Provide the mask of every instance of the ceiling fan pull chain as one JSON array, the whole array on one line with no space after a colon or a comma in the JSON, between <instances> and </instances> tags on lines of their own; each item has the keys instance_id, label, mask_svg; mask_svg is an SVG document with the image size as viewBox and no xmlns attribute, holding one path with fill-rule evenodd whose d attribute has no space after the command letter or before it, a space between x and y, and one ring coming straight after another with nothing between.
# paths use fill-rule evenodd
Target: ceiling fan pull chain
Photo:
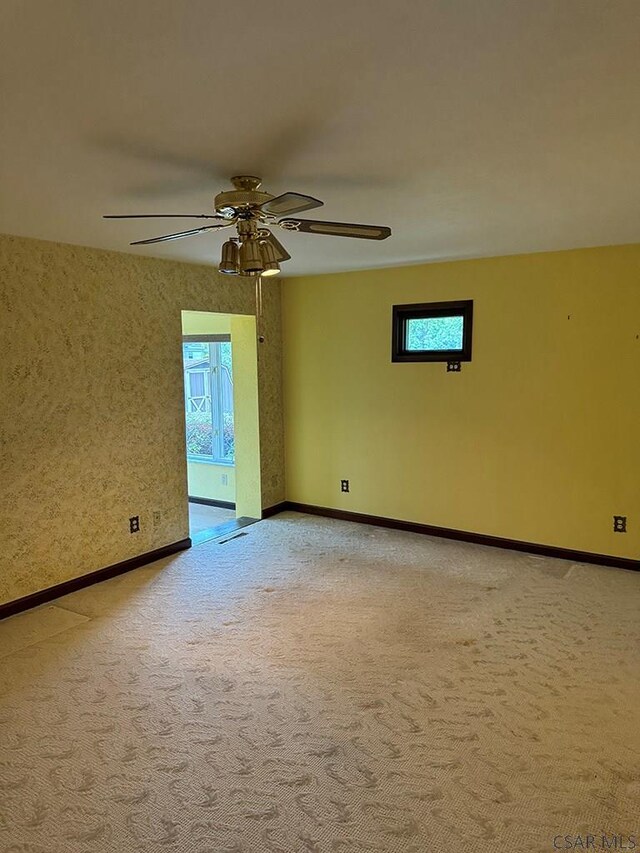
<instances>
[{"instance_id":1,"label":"ceiling fan pull chain","mask_svg":"<svg viewBox=\"0 0 640 853\"><path fill-rule=\"evenodd\" d=\"M262 344L265 339L262 333L263 307L262 280L262 274L256 277L256 322L258 341Z\"/></svg>"}]
</instances>

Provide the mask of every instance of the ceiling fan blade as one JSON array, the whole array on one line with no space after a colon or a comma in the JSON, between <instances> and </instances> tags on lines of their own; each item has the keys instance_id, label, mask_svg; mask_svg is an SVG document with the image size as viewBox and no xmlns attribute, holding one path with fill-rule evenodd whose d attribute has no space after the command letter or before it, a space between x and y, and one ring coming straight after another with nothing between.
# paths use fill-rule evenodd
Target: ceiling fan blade
<instances>
[{"instance_id":1,"label":"ceiling fan blade","mask_svg":"<svg viewBox=\"0 0 640 853\"><path fill-rule=\"evenodd\" d=\"M184 214L140 214L138 215L103 215L103 218L108 219L151 218L187 218L210 219L220 219L224 218L217 215L196 214L192 215Z\"/></svg>"},{"instance_id":2,"label":"ceiling fan blade","mask_svg":"<svg viewBox=\"0 0 640 853\"><path fill-rule=\"evenodd\" d=\"M379 226L300 219L282 219L277 224L286 230L317 234L379 240L385 239L391 235L391 229L386 226Z\"/></svg>"},{"instance_id":3,"label":"ceiling fan blade","mask_svg":"<svg viewBox=\"0 0 640 853\"><path fill-rule=\"evenodd\" d=\"M290 255L284 247L275 236L274 234L267 229L260 229L259 234L260 238L269 241L275 252L278 262L283 262L290 259Z\"/></svg>"},{"instance_id":4,"label":"ceiling fan blade","mask_svg":"<svg viewBox=\"0 0 640 853\"><path fill-rule=\"evenodd\" d=\"M310 196L300 194L293 192L287 192L261 204L260 209L264 212L276 216L281 216L312 209L322 206L323 202Z\"/></svg>"},{"instance_id":5,"label":"ceiling fan blade","mask_svg":"<svg viewBox=\"0 0 640 853\"><path fill-rule=\"evenodd\" d=\"M180 239L187 237L196 235L211 230L218 230L229 226L233 224L233 222L229 222L222 225L213 225L167 235L132 242L130 245L144 245Z\"/></svg>"}]
</instances>

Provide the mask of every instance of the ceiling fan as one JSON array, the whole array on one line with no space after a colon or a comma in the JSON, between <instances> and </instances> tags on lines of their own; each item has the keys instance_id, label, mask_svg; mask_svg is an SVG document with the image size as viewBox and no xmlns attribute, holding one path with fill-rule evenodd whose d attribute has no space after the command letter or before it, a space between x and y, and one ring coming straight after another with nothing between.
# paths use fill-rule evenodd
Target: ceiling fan
<instances>
[{"instance_id":1,"label":"ceiling fan","mask_svg":"<svg viewBox=\"0 0 640 853\"><path fill-rule=\"evenodd\" d=\"M248 276L271 276L280 273L280 264L291 257L267 226L277 226L287 231L366 239L383 240L390 236L391 231L388 227L302 219L291 215L322 206L323 202L310 196L288 191L276 197L260 190L262 179L252 176L236 176L231 178L234 189L222 192L214 197L214 214L166 214L106 215L104 219L155 218L183 218L215 220L219 222L184 231L133 242L129 245L144 245L185 238L210 231L215 231L234 226L238 234L223 243L221 261L218 268L222 274Z\"/></svg>"}]
</instances>

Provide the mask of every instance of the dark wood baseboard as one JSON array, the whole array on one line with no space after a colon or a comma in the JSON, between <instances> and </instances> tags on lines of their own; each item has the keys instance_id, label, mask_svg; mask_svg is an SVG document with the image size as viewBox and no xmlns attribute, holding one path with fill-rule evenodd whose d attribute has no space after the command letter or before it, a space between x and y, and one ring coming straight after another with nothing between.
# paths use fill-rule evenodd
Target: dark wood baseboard
<instances>
[{"instance_id":1,"label":"dark wood baseboard","mask_svg":"<svg viewBox=\"0 0 640 853\"><path fill-rule=\"evenodd\" d=\"M640 560L613 556L527 542L489 535L388 518L289 501L284 501L262 510L262 518L268 518L285 511L294 511L319 516L445 538L572 561L640 571ZM54 586L0 605L0 620L48 602L91 585L101 582L187 549L193 545L190 537L79 577L70 579ZM242 519L229 523L230 532L255 521L255 519Z\"/></svg>"},{"instance_id":2,"label":"dark wood baseboard","mask_svg":"<svg viewBox=\"0 0 640 853\"><path fill-rule=\"evenodd\" d=\"M510 539L477 533L359 513L286 501L278 512L287 510L364 524L377 526L450 539L566 560L574 562L589 563L618 568L640 571L640 560L582 551Z\"/></svg>"},{"instance_id":3,"label":"dark wood baseboard","mask_svg":"<svg viewBox=\"0 0 640 853\"><path fill-rule=\"evenodd\" d=\"M290 508L289 503L284 501L266 508L263 508L262 513L262 520L273 516Z\"/></svg>"},{"instance_id":4,"label":"dark wood baseboard","mask_svg":"<svg viewBox=\"0 0 640 853\"><path fill-rule=\"evenodd\" d=\"M51 601L62 596L106 580L187 549L191 547L192 543L189 537L181 540L115 564L63 582L48 588L0 605L0 620Z\"/></svg>"},{"instance_id":5,"label":"dark wood baseboard","mask_svg":"<svg viewBox=\"0 0 640 853\"><path fill-rule=\"evenodd\" d=\"M217 507L235 510L236 506L235 502L230 502L194 496L188 496L188 502L193 503Z\"/></svg>"}]
</instances>

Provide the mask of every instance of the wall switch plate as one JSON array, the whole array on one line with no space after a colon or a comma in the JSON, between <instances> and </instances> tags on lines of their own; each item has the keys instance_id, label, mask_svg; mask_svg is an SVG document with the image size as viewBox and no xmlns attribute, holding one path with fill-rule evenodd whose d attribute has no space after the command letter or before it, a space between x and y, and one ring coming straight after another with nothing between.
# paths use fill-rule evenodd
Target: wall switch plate
<instances>
[{"instance_id":1,"label":"wall switch plate","mask_svg":"<svg viewBox=\"0 0 640 853\"><path fill-rule=\"evenodd\" d=\"M627 517L623 516L613 515L613 528L614 532L627 533Z\"/></svg>"},{"instance_id":2,"label":"wall switch plate","mask_svg":"<svg viewBox=\"0 0 640 853\"><path fill-rule=\"evenodd\" d=\"M135 533L140 531L140 525L139 516L134 516L129 518L130 533Z\"/></svg>"},{"instance_id":3,"label":"wall switch plate","mask_svg":"<svg viewBox=\"0 0 640 853\"><path fill-rule=\"evenodd\" d=\"M349 492L349 480L345 479L341 479L341 492Z\"/></svg>"}]
</instances>

